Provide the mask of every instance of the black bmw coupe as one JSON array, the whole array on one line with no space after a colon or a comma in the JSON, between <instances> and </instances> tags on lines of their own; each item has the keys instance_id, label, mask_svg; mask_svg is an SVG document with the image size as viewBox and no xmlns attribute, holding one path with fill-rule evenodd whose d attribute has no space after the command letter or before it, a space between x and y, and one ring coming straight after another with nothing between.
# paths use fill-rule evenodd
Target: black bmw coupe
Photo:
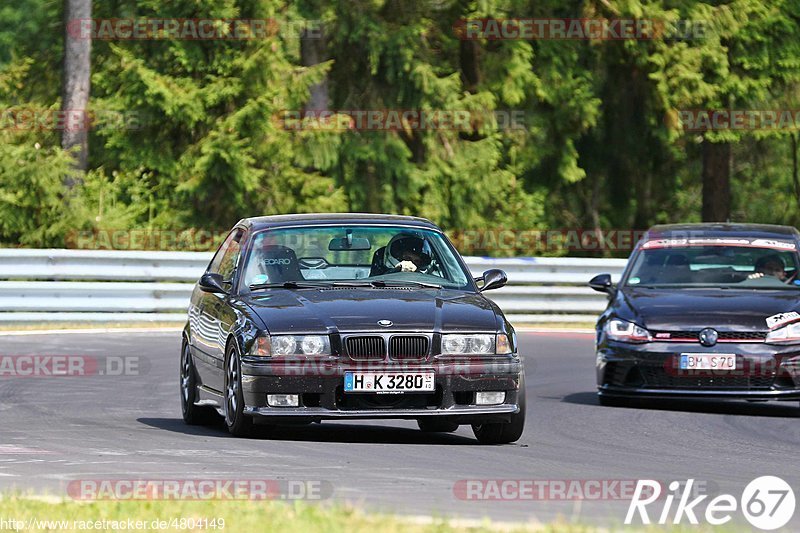
<instances>
[{"instance_id":1,"label":"black bmw coupe","mask_svg":"<svg viewBox=\"0 0 800 533\"><path fill-rule=\"evenodd\" d=\"M246 436L254 424L306 423L330 419L413 419L423 431L453 432L460 424L470 424L480 443L508 443L520 439L525 421L524 365L518 353L515 332L498 307L481 293L505 285L507 276L500 270L489 270L476 280L443 232L428 220L413 217L357 214L310 214L251 218L240 221L228 235L194 289L184 332L180 372L180 387L183 418L189 424L202 423L215 411L223 416L232 435Z\"/></svg>"},{"instance_id":2,"label":"black bmw coupe","mask_svg":"<svg viewBox=\"0 0 800 533\"><path fill-rule=\"evenodd\" d=\"M636 246L616 287L607 273L591 279L590 286L609 295L610 304L597 322L596 353L597 382L601 404L620 404L625 396L733 398L755 400L800 400L800 233L793 227L743 224L686 224L657 226L650 229Z\"/></svg>"}]
</instances>

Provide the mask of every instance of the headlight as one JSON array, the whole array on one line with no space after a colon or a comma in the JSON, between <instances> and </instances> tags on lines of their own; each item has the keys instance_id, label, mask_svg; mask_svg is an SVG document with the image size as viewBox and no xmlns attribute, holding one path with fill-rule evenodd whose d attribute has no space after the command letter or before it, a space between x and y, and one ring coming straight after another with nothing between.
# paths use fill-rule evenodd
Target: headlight
<instances>
[{"instance_id":1,"label":"headlight","mask_svg":"<svg viewBox=\"0 0 800 533\"><path fill-rule=\"evenodd\" d=\"M781 327L769 332L766 337L765 342L777 344L793 344L800 343L800 322Z\"/></svg>"},{"instance_id":2,"label":"headlight","mask_svg":"<svg viewBox=\"0 0 800 533\"><path fill-rule=\"evenodd\" d=\"M446 334L442 336L442 344L441 355L484 355L507 354L512 353L509 340L506 334L474 334L470 335L456 334Z\"/></svg>"},{"instance_id":3,"label":"headlight","mask_svg":"<svg viewBox=\"0 0 800 533\"><path fill-rule=\"evenodd\" d=\"M649 332L644 328L633 323L619 319L610 319L605 326L605 332L610 339L623 342L634 343L643 343L650 342L652 338Z\"/></svg>"},{"instance_id":4,"label":"headlight","mask_svg":"<svg viewBox=\"0 0 800 533\"><path fill-rule=\"evenodd\" d=\"M296 336L288 335L268 336L262 335L255 340L249 354L250 355L265 357L287 356L304 355L308 356L325 355L331 355L330 342L328 335L304 335Z\"/></svg>"}]
</instances>

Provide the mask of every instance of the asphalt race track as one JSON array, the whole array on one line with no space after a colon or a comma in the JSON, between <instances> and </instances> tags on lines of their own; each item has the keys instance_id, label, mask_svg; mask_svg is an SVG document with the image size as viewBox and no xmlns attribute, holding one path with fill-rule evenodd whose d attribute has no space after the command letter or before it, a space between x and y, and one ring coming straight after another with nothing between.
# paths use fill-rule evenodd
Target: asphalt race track
<instances>
[{"instance_id":1,"label":"asphalt race track","mask_svg":"<svg viewBox=\"0 0 800 533\"><path fill-rule=\"evenodd\" d=\"M622 522L629 500L535 500L529 498L508 501L464 500L454 488L459 480L635 480L644 478L665 481L695 479L709 493L731 493L738 499L750 480L765 474L780 475L800 494L800 471L796 460L800 442L800 408L797 403L647 402L624 408L599 407L595 397L592 335L575 333L523 333L521 345L527 361L528 414L526 432L516 445L479 446L467 426L452 434L423 434L412 421L334 422L279 429L273 436L251 439L230 438L221 423L214 427L188 427L181 421L178 391L179 336L176 332L142 333L0 335L0 355L58 354L94 358L138 358L138 370L96 373L89 377L0 377L0 487L64 495L70 480L110 478L172 479L187 478L323 480L333 488L333 501L351 501L373 509L416 515L487 517L501 521L548 521L560 516L590 524ZM650 514L656 519L662 510L659 503ZM796 530L800 512L796 512L792 527Z\"/></svg>"}]
</instances>

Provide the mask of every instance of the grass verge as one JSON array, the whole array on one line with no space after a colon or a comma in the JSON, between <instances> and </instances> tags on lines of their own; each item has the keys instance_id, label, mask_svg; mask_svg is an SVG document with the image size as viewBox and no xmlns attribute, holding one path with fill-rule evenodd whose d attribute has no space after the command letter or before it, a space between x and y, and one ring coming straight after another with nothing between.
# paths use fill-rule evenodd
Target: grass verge
<instances>
[{"instance_id":1,"label":"grass verge","mask_svg":"<svg viewBox=\"0 0 800 533\"><path fill-rule=\"evenodd\" d=\"M725 527L715 529L710 526L639 526L597 527L557 520L549 524L497 522L482 520L434 518L368 513L356 508L339 504L312 504L305 502L251 501L187 501L183 500L113 501L84 502L55 498L5 493L0 496L0 530L24 532L46 531L158 531L250 532L283 533L294 531L336 533L404 533L411 531L423 533L492 532L582 533L620 531L625 533L638 531L680 533L731 532L737 529Z\"/></svg>"},{"instance_id":2,"label":"grass verge","mask_svg":"<svg viewBox=\"0 0 800 533\"><path fill-rule=\"evenodd\" d=\"M404 533L408 531L428 533L455 533L461 531L475 533L497 531L585 533L596 530L587 526L558 523L548 525L496 523L485 520L449 520L440 518L410 517L366 513L355 508L338 505L313 505L305 502L247 501L109 501L83 502L17 495L0 496L0 529L23 532L100 530L117 531L173 531L242 532L251 531L285 533L289 531L340 533Z\"/></svg>"}]
</instances>

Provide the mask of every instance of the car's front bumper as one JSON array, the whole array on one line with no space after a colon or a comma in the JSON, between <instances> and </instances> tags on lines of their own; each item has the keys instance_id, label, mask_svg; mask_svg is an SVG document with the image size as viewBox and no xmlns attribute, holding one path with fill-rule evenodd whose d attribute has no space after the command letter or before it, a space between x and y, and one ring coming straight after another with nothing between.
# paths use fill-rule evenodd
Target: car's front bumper
<instances>
[{"instance_id":1,"label":"car's front bumper","mask_svg":"<svg viewBox=\"0 0 800 533\"><path fill-rule=\"evenodd\" d=\"M598 348L596 365L598 390L601 395L608 396L631 395L657 397L736 398L758 400L791 400L800 399L800 347L772 345L764 343L721 343L711 347L704 347L697 343L657 342L642 344L628 344L608 341ZM736 356L737 369L728 371L680 370L678 362L680 355L685 353L698 354L732 354Z\"/></svg>"},{"instance_id":2,"label":"car's front bumper","mask_svg":"<svg viewBox=\"0 0 800 533\"><path fill-rule=\"evenodd\" d=\"M417 419L427 417L443 417L461 424L492 421L508 421L511 415L519 411L520 386L522 382L523 364L516 355L483 359L453 359L414 363L374 363L366 364L340 360L288 363L264 363L242 362L242 388L245 404L245 413L259 417L314 420L335 419ZM344 373L348 371L366 371L401 372L434 371L435 391L430 393L382 394L370 393L344 393ZM274 407L267 404L267 394L299 394L300 407ZM475 393L482 391L505 391L505 402L494 405L475 405Z\"/></svg>"}]
</instances>

